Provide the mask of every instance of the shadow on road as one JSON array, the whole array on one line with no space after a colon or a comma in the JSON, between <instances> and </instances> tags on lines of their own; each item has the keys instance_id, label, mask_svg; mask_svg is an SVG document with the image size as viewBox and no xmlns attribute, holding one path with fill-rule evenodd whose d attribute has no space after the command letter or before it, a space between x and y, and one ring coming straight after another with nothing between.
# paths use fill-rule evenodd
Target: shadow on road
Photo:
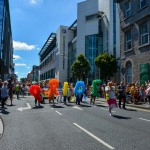
<instances>
[{"instance_id":1,"label":"shadow on road","mask_svg":"<svg viewBox=\"0 0 150 150\"><path fill-rule=\"evenodd\" d=\"M126 107L126 111L136 111L138 110L131 109L127 109Z\"/></svg>"},{"instance_id":2,"label":"shadow on road","mask_svg":"<svg viewBox=\"0 0 150 150\"><path fill-rule=\"evenodd\" d=\"M112 115L112 117L119 119L131 119L131 117L127 117L116 115Z\"/></svg>"},{"instance_id":3,"label":"shadow on road","mask_svg":"<svg viewBox=\"0 0 150 150\"><path fill-rule=\"evenodd\" d=\"M91 107L92 107L92 106L80 104L81 107L88 107L86 108Z\"/></svg>"},{"instance_id":4,"label":"shadow on road","mask_svg":"<svg viewBox=\"0 0 150 150\"><path fill-rule=\"evenodd\" d=\"M65 108L63 106L53 105L55 106L51 105L50 104L51 107L56 108Z\"/></svg>"},{"instance_id":5,"label":"shadow on road","mask_svg":"<svg viewBox=\"0 0 150 150\"><path fill-rule=\"evenodd\" d=\"M107 106L106 106L98 104L98 105L95 106L102 107L109 107Z\"/></svg>"},{"instance_id":6,"label":"shadow on road","mask_svg":"<svg viewBox=\"0 0 150 150\"><path fill-rule=\"evenodd\" d=\"M82 103L86 104L90 104L86 101L82 101Z\"/></svg>"},{"instance_id":7,"label":"shadow on road","mask_svg":"<svg viewBox=\"0 0 150 150\"><path fill-rule=\"evenodd\" d=\"M11 112L9 112L5 110L1 111L0 112L2 114L7 115Z\"/></svg>"},{"instance_id":8,"label":"shadow on road","mask_svg":"<svg viewBox=\"0 0 150 150\"><path fill-rule=\"evenodd\" d=\"M41 106L36 106L31 109L43 109L45 107Z\"/></svg>"}]
</instances>

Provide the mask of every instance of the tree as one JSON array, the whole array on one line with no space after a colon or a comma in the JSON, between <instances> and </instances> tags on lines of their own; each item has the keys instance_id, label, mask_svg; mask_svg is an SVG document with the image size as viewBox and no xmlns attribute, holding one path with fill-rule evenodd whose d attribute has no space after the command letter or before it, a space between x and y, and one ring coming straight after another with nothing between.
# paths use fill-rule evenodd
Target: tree
<instances>
[{"instance_id":1,"label":"tree","mask_svg":"<svg viewBox=\"0 0 150 150\"><path fill-rule=\"evenodd\" d=\"M25 83L25 80L27 79L23 78L20 78L21 83Z\"/></svg>"},{"instance_id":2,"label":"tree","mask_svg":"<svg viewBox=\"0 0 150 150\"><path fill-rule=\"evenodd\" d=\"M96 57L94 61L96 66L100 68L100 73L101 79L108 79L108 77L112 77L114 74L115 73L117 72L117 62L116 58L112 55L109 55L109 54L105 52L106 53L103 53Z\"/></svg>"},{"instance_id":3,"label":"tree","mask_svg":"<svg viewBox=\"0 0 150 150\"><path fill-rule=\"evenodd\" d=\"M79 54L76 61L72 64L71 69L73 76L74 77L80 80L83 79L83 80L88 77L88 76L90 69L90 65L88 61L84 56L85 55Z\"/></svg>"}]
</instances>

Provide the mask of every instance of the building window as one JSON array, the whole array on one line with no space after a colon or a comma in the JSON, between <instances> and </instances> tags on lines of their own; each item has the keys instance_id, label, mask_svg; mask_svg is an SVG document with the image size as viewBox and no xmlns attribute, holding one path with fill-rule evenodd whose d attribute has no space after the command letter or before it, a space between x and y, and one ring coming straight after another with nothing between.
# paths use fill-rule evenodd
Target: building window
<instances>
[{"instance_id":1,"label":"building window","mask_svg":"<svg viewBox=\"0 0 150 150\"><path fill-rule=\"evenodd\" d=\"M140 0L140 8L142 8L147 5L147 0Z\"/></svg>"},{"instance_id":2,"label":"building window","mask_svg":"<svg viewBox=\"0 0 150 150\"><path fill-rule=\"evenodd\" d=\"M131 16L131 1L129 1L125 3L125 18L127 18Z\"/></svg>"},{"instance_id":3,"label":"building window","mask_svg":"<svg viewBox=\"0 0 150 150\"><path fill-rule=\"evenodd\" d=\"M130 61L126 63L126 82L128 83L132 83L132 65Z\"/></svg>"},{"instance_id":4,"label":"building window","mask_svg":"<svg viewBox=\"0 0 150 150\"><path fill-rule=\"evenodd\" d=\"M125 40L126 48L124 49L128 50L132 48L132 41L131 30L130 30L126 32L125 35Z\"/></svg>"},{"instance_id":5,"label":"building window","mask_svg":"<svg viewBox=\"0 0 150 150\"><path fill-rule=\"evenodd\" d=\"M149 39L148 26L148 22L145 23L141 25L140 26L140 45L143 45L149 43Z\"/></svg>"},{"instance_id":6,"label":"building window","mask_svg":"<svg viewBox=\"0 0 150 150\"><path fill-rule=\"evenodd\" d=\"M95 20L98 16L99 15L96 14L92 15L86 16L86 21Z\"/></svg>"}]
</instances>

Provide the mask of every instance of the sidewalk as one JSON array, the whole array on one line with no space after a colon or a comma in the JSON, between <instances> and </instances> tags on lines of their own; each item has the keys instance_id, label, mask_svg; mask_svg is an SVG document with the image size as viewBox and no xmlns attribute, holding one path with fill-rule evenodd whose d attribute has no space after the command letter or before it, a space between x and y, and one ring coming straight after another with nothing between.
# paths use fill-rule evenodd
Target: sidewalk
<instances>
[{"instance_id":1,"label":"sidewalk","mask_svg":"<svg viewBox=\"0 0 150 150\"><path fill-rule=\"evenodd\" d=\"M141 103L137 104L127 104L126 102L126 106L133 107L137 108L142 109L150 110L150 105ZM98 99L95 100L97 101L106 102L106 99L102 98L98 98ZM117 101L118 103L118 100Z\"/></svg>"},{"instance_id":2,"label":"sidewalk","mask_svg":"<svg viewBox=\"0 0 150 150\"><path fill-rule=\"evenodd\" d=\"M0 139L1 139L3 132L3 123L1 117L0 118Z\"/></svg>"}]
</instances>

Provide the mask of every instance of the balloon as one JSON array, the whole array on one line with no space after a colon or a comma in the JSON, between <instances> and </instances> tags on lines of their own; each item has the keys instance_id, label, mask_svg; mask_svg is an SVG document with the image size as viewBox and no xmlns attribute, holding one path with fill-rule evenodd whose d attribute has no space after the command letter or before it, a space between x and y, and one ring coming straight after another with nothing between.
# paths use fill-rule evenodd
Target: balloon
<instances>
[{"instance_id":1,"label":"balloon","mask_svg":"<svg viewBox=\"0 0 150 150\"><path fill-rule=\"evenodd\" d=\"M63 89L63 95L66 96L67 96L68 92L68 82L64 82Z\"/></svg>"},{"instance_id":2,"label":"balloon","mask_svg":"<svg viewBox=\"0 0 150 150\"><path fill-rule=\"evenodd\" d=\"M99 89L98 84L102 83L101 82L101 80L93 80L92 85L92 94L93 96L100 97Z\"/></svg>"},{"instance_id":3,"label":"balloon","mask_svg":"<svg viewBox=\"0 0 150 150\"><path fill-rule=\"evenodd\" d=\"M59 81L56 79L51 79L49 82L50 88L48 93L50 94L47 96L52 97L55 95L59 95L59 91L58 93L57 89L59 85Z\"/></svg>"},{"instance_id":4,"label":"balloon","mask_svg":"<svg viewBox=\"0 0 150 150\"><path fill-rule=\"evenodd\" d=\"M80 95L84 93L85 89L85 85L83 81L78 81L75 86L74 91L75 94Z\"/></svg>"},{"instance_id":5,"label":"balloon","mask_svg":"<svg viewBox=\"0 0 150 150\"><path fill-rule=\"evenodd\" d=\"M40 103L42 100L42 98L40 96L41 89L40 88L38 85L31 85L29 89L29 92L32 93L30 94L34 96L36 100L38 100Z\"/></svg>"}]
</instances>

